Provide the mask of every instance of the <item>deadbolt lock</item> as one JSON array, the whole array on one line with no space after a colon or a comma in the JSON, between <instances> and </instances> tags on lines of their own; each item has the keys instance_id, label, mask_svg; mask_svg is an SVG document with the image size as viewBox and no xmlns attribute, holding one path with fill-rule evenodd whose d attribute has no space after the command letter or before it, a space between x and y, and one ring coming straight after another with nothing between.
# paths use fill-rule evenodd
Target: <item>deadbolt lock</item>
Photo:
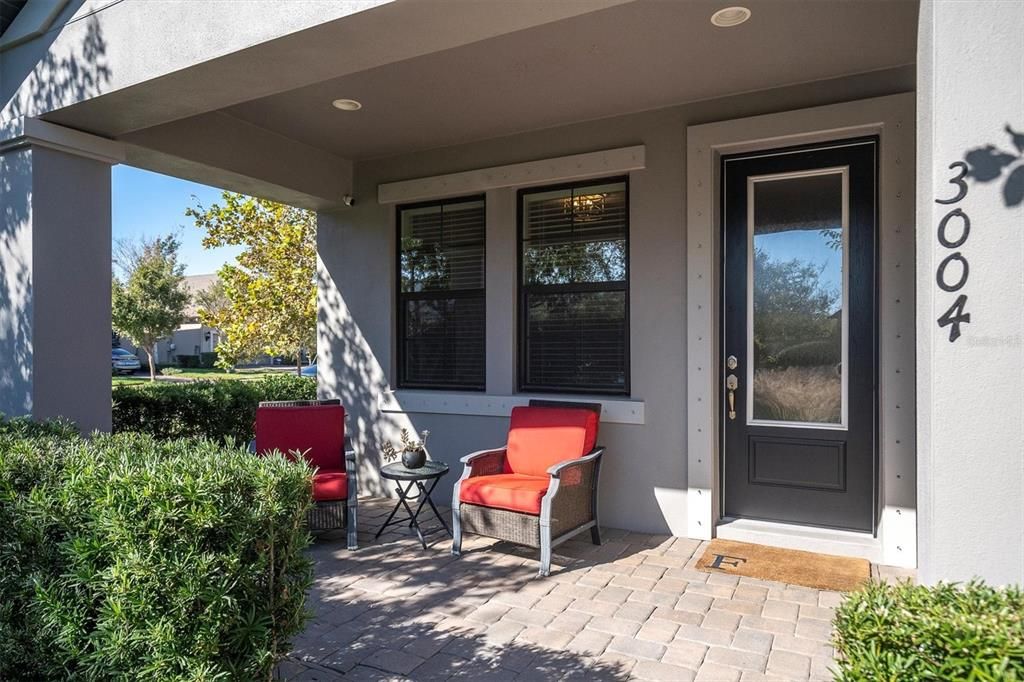
<instances>
[{"instance_id":1,"label":"deadbolt lock","mask_svg":"<svg viewBox=\"0 0 1024 682\"><path fill-rule=\"evenodd\" d=\"M727 359L726 363L728 370L733 370L737 368L738 364L738 361L735 355L730 355Z\"/></svg>"}]
</instances>

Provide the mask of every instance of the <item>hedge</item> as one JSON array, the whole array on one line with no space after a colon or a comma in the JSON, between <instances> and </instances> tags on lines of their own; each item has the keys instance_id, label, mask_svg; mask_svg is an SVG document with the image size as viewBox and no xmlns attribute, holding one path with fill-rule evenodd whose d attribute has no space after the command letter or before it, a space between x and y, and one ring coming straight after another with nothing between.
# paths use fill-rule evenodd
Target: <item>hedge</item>
<instances>
[{"instance_id":1,"label":"hedge","mask_svg":"<svg viewBox=\"0 0 1024 682\"><path fill-rule=\"evenodd\" d=\"M114 433L143 432L161 440L186 437L200 437L226 442L230 439L237 443L246 443L252 438L256 407L261 400L313 400L317 392L315 379L280 373L252 381L219 380L182 383L162 382L116 385L113 390L113 429Z\"/></svg>"},{"instance_id":2,"label":"hedge","mask_svg":"<svg viewBox=\"0 0 1024 682\"><path fill-rule=\"evenodd\" d=\"M289 640L305 626L305 595L312 577L304 519L312 500L308 465L276 457L260 457L207 440L157 441L143 434L99 435L87 440L69 434L61 425L38 427L0 423L0 680L160 680L269 679L276 661L290 648Z\"/></svg>"},{"instance_id":3,"label":"hedge","mask_svg":"<svg viewBox=\"0 0 1024 682\"><path fill-rule=\"evenodd\" d=\"M1018 587L997 589L976 581L965 585L943 584L934 587L920 586L907 582L896 585L876 583L850 595L837 610L835 619L837 659L836 679L842 682L869 680L888 681L931 680L1024 681L1024 592Z\"/></svg>"}]
</instances>

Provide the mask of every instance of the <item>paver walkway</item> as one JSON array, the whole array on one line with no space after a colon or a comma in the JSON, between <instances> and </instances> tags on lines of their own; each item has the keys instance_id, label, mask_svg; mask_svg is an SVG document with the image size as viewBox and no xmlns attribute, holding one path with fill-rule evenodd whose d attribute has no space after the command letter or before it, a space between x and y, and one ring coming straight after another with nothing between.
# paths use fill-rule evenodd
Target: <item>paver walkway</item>
<instances>
[{"instance_id":1,"label":"paver walkway","mask_svg":"<svg viewBox=\"0 0 1024 682\"><path fill-rule=\"evenodd\" d=\"M530 549L467 535L462 558L451 557L448 536L434 535L427 552L401 527L375 541L372 536L394 503L389 500L360 500L360 550L347 552L342 536L323 538L311 549L316 562L316 581L309 600L315 616L278 672L282 678L300 680L442 680L451 678L509 680L701 680L730 681L831 679L831 619L841 594L727 575L711 575L692 569L703 548L700 541L606 529L602 546L591 545L587 533L556 548L553 575L538 579L536 558Z\"/></svg>"}]
</instances>

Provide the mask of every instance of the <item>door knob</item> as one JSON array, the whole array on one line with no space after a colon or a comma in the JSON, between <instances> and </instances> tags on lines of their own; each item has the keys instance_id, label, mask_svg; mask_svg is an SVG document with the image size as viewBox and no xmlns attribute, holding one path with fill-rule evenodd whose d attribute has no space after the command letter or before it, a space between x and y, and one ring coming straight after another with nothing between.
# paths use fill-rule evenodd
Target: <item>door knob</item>
<instances>
[{"instance_id":1,"label":"door knob","mask_svg":"<svg viewBox=\"0 0 1024 682\"><path fill-rule=\"evenodd\" d=\"M728 418L733 421L736 418L735 405L735 392L738 386L738 378L733 374L729 374L726 379L726 386L728 393L728 404L729 402Z\"/></svg>"}]
</instances>

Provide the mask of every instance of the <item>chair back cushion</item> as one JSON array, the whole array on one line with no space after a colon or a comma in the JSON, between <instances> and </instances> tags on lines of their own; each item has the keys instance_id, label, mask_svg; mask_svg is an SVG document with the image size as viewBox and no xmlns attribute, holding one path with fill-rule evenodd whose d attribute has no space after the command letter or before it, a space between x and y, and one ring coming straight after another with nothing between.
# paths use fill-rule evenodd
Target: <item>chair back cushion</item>
<instances>
[{"instance_id":1,"label":"chair back cushion","mask_svg":"<svg viewBox=\"0 0 1024 682\"><path fill-rule=\"evenodd\" d=\"M505 465L507 472L531 476L547 476L547 468L565 460L580 458L593 450L597 441L599 417L595 412L586 409L559 407L515 407L512 412L508 438Z\"/></svg>"},{"instance_id":2,"label":"chair back cushion","mask_svg":"<svg viewBox=\"0 0 1024 682\"><path fill-rule=\"evenodd\" d=\"M276 449L291 457L293 451L302 452L311 465L321 470L344 471L344 428L345 410L340 404L323 405L281 406L261 406L257 408L255 432L257 453L265 453Z\"/></svg>"}]
</instances>

